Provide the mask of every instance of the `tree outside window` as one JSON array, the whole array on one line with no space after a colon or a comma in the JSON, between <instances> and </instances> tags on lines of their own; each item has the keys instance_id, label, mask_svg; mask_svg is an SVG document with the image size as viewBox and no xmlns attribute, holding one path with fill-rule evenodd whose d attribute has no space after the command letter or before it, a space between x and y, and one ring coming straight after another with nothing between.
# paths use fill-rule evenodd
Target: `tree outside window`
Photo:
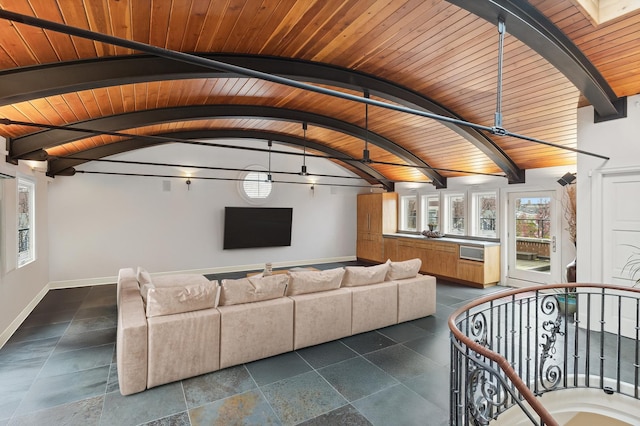
<instances>
[{"instance_id":1,"label":"tree outside window","mask_svg":"<svg viewBox=\"0 0 640 426\"><path fill-rule=\"evenodd\" d=\"M35 194L35 186L33 182L18 178L18 210L17 214L18 234L18 268L31 262L35 259L34 240L34 216L35 208L34 204Z\"/></svg>"}]
</instances>

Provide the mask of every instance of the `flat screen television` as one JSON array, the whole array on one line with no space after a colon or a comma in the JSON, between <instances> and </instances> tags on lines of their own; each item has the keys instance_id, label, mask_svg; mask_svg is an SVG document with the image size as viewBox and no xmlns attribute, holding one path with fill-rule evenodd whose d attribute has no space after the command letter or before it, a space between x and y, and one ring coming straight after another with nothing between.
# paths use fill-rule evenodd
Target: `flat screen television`
<instances>
[{"instance_id":1,"label":"flat screen television","mask_svg":"<svg viewBox=\"0 0 640 426\"><path fill-rule=\"evenodd\" d=\"M264 247L291 246L292 212L292 208L235 207L225 207L224 224L224 234L223 249L253 248Z\"/></svg>"}]
</instances>

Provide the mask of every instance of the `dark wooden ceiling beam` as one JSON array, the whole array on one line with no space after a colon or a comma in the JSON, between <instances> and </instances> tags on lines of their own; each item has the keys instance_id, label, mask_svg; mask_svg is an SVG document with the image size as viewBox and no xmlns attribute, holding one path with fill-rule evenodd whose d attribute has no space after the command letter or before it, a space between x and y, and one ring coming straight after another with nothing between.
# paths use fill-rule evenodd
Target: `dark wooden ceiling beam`
<instances>
[{"instance_id":1,"label":"dark wooden ceiling beam","mask_svg":"<svg viewBox=\"0 0 640 426\"><path fill-rule=\"evenodd\" d=\"M301 111L272 107L247 105L194 105L188 106L147 110L103 117L82 122L70 123L67 127L76 127L93 131L97 133L142 127L155 124L180 121L203 120L215 118L235 118L240 117L269 119L308 123L317 126L344 133L369 142L391 153L411 165L418 168L420 172L429 178L437 188L446 188L446 178L435 171L424 161L396 143L376 133L356 125L327 116ZM46 130L11 139L9 143L9 157L14 160L27 157L34 152L82 139L88 136L84 131L55 129L57 130Z\"/></svg>"},{"instance_id":2,"label":"dark wooden ceiling beam","mask_svg":"<svg viewBox=\"0 0 640 426\"><path fill-rule=\"evenodd\" d=\"M235 139L270 140L280 142L287 145L306 148L322 152L343 162L358 170L364 179L371 183L382 184L388 191L393 191L395 185L369 165L349 156L342 152L309 140L305 140L295 136L278 133L254 130L220 129L206 129L204 130L181 131L162 133L155 136L180 139L197 140ZM50 160L47 175L53 177L72 173L71 169L92 159L99 159L113 155L167 143L156 140L146 139L142 136L85 150L63 158L54 158Z\"/></svg>"},{"instance_id":3,"label":"dark wooden ceiling beam","mask_svg":"<svg viewBox=\"0 0 640 426\"><path fill-rule=\"evenodd\" d=\"M142 82L200 78L236 78L242 75L148 55L122 56L45 65L25 69L11 70L0 73L0 105L71 92ZM424 95L389 81L356 71L320 63L287 58L253 55L232 55L205 53L197 53L202 57L266 73L302 81L324 84L359 91L367 90L373 95L406 106L465 121L462 117ZM510 183L524 183L524 171L490 138L476 129L447 122L440 122L473 144L492 160L507 176Z\"/></svg>"},{"instance_id":4,"label":"dark wooden ceiling beam","mask_svg":"<svg viewBox=\"0 0 640 426\"><path fill-rule=\"evenodd\" d=\"M539 54L566 76L578 89L593 106L596 112L602 117L618 116L619 112L617 108L617 96L602 75L573 42L546 17L526 1L520 0L446 0L492 23L497 26L499 18L505 19L506 31L517 38ZM498 39L496 34L496 44Z\"/></svg>"}]
</instances>

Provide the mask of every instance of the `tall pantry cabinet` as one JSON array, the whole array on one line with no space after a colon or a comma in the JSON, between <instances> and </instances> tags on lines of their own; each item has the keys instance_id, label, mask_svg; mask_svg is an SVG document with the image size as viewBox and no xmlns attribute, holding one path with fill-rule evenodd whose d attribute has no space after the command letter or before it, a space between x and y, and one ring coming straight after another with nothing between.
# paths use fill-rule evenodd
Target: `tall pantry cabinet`
<instances>
[{"instance_id":1,"label":"tall pantry cabinet","mask_svg":"<svg viewBox=\"0 0 640 426\"><path fill-rule=\"evenodd\" d=\"M381 263L385 261L383 234L388 233L395 233L397 229L397 193L371 193L367 194L359 194L357 200L357 239L356 254L358 259L377 263Z\"/></svg>"}]
</instances>

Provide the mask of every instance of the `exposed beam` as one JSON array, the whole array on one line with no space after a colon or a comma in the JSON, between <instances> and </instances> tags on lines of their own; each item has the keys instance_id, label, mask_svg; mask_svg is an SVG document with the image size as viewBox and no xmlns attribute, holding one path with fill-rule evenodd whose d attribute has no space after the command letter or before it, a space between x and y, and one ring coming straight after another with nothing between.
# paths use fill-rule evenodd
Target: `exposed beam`
<instances>
[{"instance_id":1,"label":"exposed beam","mask_svg":"<svg viewBox=\"0 0 640 426\"><path fill-rule=\"evenodd\" d=\"M0 72L0 105L8 104L70 92L141 82L199 78L232 78L243 77L241 74L201 67L191 64L148 55L122 56L44 65L25 69L16 69ZM367 74L326 64L289 58L253 55L241 55L198 53L198 56L300 81L306 81L360 91L366 89L375 96L403 105L462 120L460 116L424 95L389 81ZM444 125L474 145L486 155L504 172L511 183L524 183L524 173L491 138L474 128L443 122Z\"/></svg>"},{"instance_id":2,"label":"exposed beam","mask_svg":"<svg viewBox=\"0 0 640 426\"><path fill-rule=\"evenodd\" d=\"M234 139L270 140L293 146L305 146L309 149L323 152L332 157L345 158L350 158L343 153L321 144L308 140L304 140L296 136L255 130L215 129L204 130L182 131L166 133L155 135L169 138L201 140ZM146 139L130 139L97 147L65 157L49 160L49 166L48 175L53 177L59 174L68 174L71 168L87 162L86 158L97 159L134 150L163 144L163 142ZM361 177L371 183L381 184L388 190L393 190L393 185L380 173L369 165L363 163L357 159L353 158L349 160L340 160L358 170L362 175ZM74 157L80 157L85 159L74 159Z\"/></svg>"},{"instance_id":3,"label":"exposed beam","mask_svg":"<svg viewBox=\"0 0 640 426\"><path fill-rule=\"evenodd\" d=\"M619 115L616 106L617 95L596 68L569 38L564 34L547 18L527 1L519 0L446 0L496 25L500 18L504 19L507 32L517 38L529 47L534 50L566 76L593 106L596 112L603 117Z\"/></svg>"},{"instance_id":4,"label":"exposed beam","mask_svg":"<svg viewBox=\"0 0 640 426\"><path fill-rule=\"evenodd\" d=\"M437 188L446 188L446 178L430 168L427 163L404 148L374 132L366 132L364 128L334 118L302 111L262 106L240 105L196 105L140 111L104 117L82 122L71 123L67 127L75 126L96 131L111 131L141 127L160 123L220 118L247 117L302 122L344 133L364 140L366 136L369 142L395 155L411 165L418 167L421 173L428 177ZM20 159L40 150L79 140L88 137L83 132L57 129L33 133L9 140L9 158Z\"/></svg>"}]
</instances>

